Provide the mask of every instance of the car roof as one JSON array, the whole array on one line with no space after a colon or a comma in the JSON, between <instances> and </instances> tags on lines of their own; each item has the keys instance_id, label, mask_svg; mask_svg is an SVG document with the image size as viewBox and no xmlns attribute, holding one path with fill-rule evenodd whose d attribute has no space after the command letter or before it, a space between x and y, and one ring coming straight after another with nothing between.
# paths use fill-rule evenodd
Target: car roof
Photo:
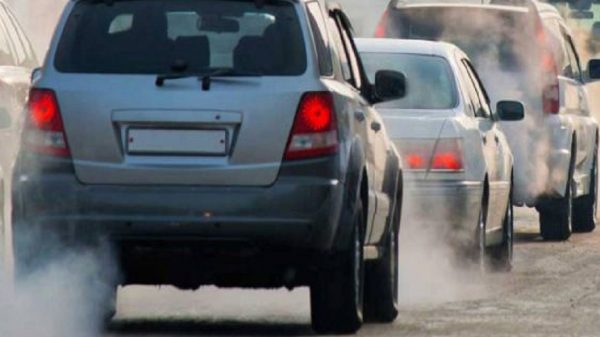
<instances>
[{"instance_id":1,"label":"car roof","mask_svg":"<svg viewBox=\"0 0 600 337\"><path fill-rule=\"evenodd\" d=\"M520 6L501 5L483 4L459 3L434 2L432 3L407 3L402 1L398 1L390 4L390 7L400 10L402 9L421 8L445 8L468 9L473 9L490 10L510 12L517 12L524 13L528 12L528 7Z\"/></svg>"},{"instance_id":2,"label":"car roof","mask_svg":"<svg viewBox=\"0 0 600 337\"><path fill-rule=\"evenodd\" d=\"M419 40L390 39L380 38L357 38L356 43L359 50L363 52L391 53L412 54L435 56L451 59L453 54L457 51L461 51L458 47L450 43Z\"/></svg>"}]
</instances>

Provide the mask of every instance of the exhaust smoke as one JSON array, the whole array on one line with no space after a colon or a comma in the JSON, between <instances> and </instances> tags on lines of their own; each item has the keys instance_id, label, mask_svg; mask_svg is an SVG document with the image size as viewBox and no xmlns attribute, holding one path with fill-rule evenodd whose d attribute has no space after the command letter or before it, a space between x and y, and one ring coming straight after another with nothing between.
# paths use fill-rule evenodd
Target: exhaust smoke
<instances>
[{"instance_id":1,"label":"exhaust smoke","mask_svg":"<svg viewBox=\"0 0 600 337\"><path fill-rule=\"evenodd\" d=\"M0 336L13 337L91 337L100 336L105 315L106 301L111 298L116 280L115 264L108 248L103 248L96 250L84 250L56 256L44 267L14 284L12 275L0 270Z\"/></svg>"},{"instance_id":2,"label":"exhaust smoke","mask_svg":"<svg viewBox=\"0 0 600 337\"><path fill-rule=\"evenodd\" d=\"M6 0L7 4L11 8L26 32L33 46L39 61L43 61L48 46L58 19L68 0Z\"/></svg>"}]
</instances>

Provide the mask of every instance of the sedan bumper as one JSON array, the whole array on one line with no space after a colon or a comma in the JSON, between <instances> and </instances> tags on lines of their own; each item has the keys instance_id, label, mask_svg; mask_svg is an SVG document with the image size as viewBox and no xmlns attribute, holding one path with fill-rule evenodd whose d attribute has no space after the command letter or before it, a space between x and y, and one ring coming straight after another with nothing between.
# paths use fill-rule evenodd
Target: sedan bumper
<instances>
[{"instance_id":1,"label":"sedan bumper","mask_svg":"<svg viewBox=\"0 0 600 337\"><path fill-rule=\"evenodd\" d=\"M482 182L460 181L406 181L406 192L405 211L403 223L409 222L412 226L432 232L444 238L447 242L460 244L471 243L475 235L480 213L483 190Z\"/></svg>"}]
</instances>

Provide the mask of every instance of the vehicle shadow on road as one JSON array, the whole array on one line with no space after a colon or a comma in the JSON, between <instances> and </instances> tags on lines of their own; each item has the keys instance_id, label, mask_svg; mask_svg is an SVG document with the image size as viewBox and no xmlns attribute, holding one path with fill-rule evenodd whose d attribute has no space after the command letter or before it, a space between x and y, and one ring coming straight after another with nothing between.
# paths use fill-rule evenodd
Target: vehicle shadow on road
<instances>
[{"instance_id":1,"label":"vehicle shadow on road","mask_svg":"<svg viewBox=\"0 0 600 337\"><path fill-rule=\"evenodd\" d=\"M540 233L530 232L515 232L515 238L514 236L515 243L521 244L534 243L543 242L543 238L541 237Z\"/></svg>"},{"instance_id":2,"label":"vehicle shadow on road","mask_svg":"<svg viewBox=\"0 0 600 337\"><path fill-rule=\"evenodd\" d=\"M268 323L236 321L215 321L188 319L141 319L137 320L128 320L116 321L110 324L106 335L113 337L122 336L144 335L161 336L230 336L236 335L251 336L304 336L313 335L310 325L294 323Z\"/></svg>"}]
</instances>

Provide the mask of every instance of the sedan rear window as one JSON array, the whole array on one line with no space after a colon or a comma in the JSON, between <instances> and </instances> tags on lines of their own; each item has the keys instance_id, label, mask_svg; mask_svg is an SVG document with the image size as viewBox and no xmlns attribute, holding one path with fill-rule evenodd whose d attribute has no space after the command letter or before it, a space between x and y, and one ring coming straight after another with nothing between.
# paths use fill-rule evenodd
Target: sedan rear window
<instances>
[{"instance_id":1,"label":"sedan rear window","mask_svg":"<svg viewBox=\"0 0 600 337\"><path fill-rule=\"evenodd\" d=\"M370 81L374 83L376 71L383 69L399 71L405 74L407 81L407 87L406 96L401 99L383 103L382 107L397 109L451 109L457 106L457 93L451 68L447 61L441 57L425 55L389 53L375 53L367 52L362 54L363 63L365 67Z\"/></svg>"},{"instance_id":2,"label":"sedan rear window","mask_svg":"<svg viewBox=\"0 0 600 337\"><path fill-rule=\"evenodd\" d=\"M159 74L177 71L204 73L216 69L227 68L240 72L272 76L291 76L303 74L308 66L302 32L294 5L287 1L272 0L265 4L244 0L131 0L101 1L84 0L77 2L68 20L56 54L55 65L58 71L68 73L129 74Z\"/></svg>"}]
</instances>

